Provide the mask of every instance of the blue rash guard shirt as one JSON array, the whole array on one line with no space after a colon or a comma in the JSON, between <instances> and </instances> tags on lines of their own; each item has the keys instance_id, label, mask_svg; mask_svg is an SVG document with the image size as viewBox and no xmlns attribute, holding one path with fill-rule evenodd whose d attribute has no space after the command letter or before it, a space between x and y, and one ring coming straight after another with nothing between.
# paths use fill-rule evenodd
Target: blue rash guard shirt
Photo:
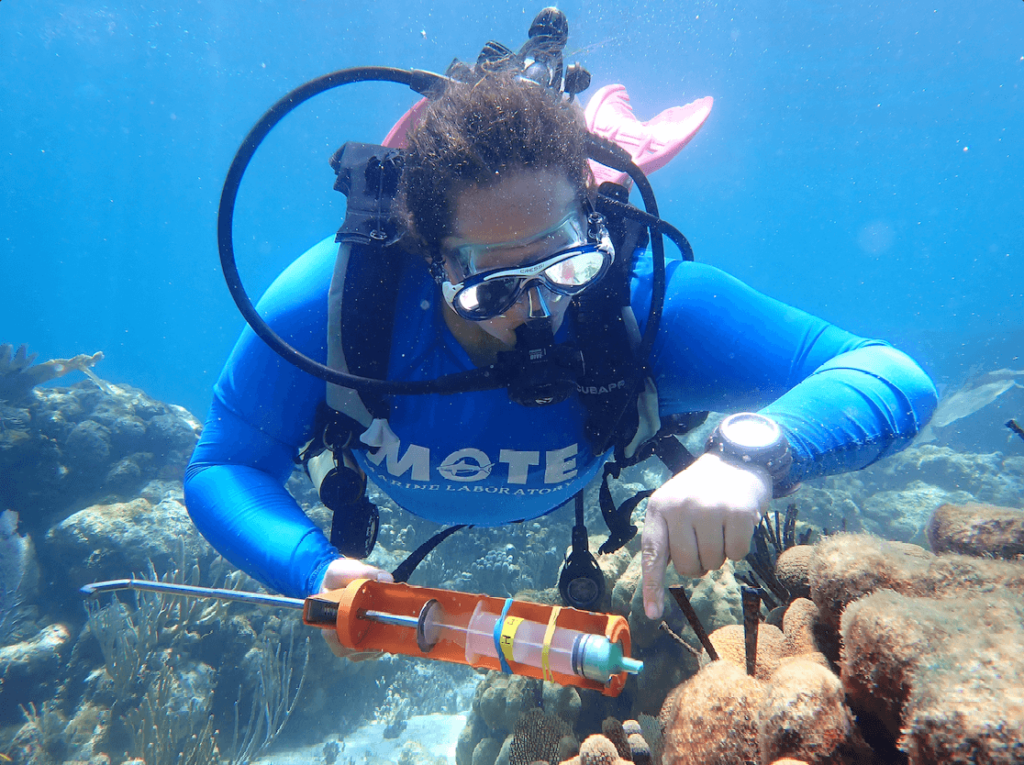
<instances>
[{"instance_id":1,"label":"blue rash guard shirt","mask_svg":"<svg viewBox=\"0 0 1024 765\"><path fill-rule=\"evenodd\" d=\"M760 411L778 421L792 446L794 480L859 469L905 446L930 416L938 399L932 382L911 359L883 342L859 338L806 313L766 297L711 266L674 260L668 262L666 300L651 362L661 416L699 411ZM185 477L186 504L199 531L232 563L279 592L300 598L318 591L325 569L339 554L284 489L300 447L311 437L316 409L325 399L325 383L287 364L246 327L216 383L211 411ZM380 447L355 453L359 464L379 487L407 511L438 522L494 525L537 517L568 501L593 478L608 455L594 455L583 436L584 409L575 395L558 405L529 408L511 403L504 389L473 393L392 397L389 424L395 436ZM444 324L437 289L424 267L412 262L400 279L388 378L424 381L475 367ZM297 259L273 284L258 305L262 316L288 343L320 362L326 361L327 296L338 246L328 238ZM631 284L633 307L642 328L649 308L653 268L650 253L638 253ZM573 330L567 319L556 338L561 341Z\"/></svg>"}]
</instances>

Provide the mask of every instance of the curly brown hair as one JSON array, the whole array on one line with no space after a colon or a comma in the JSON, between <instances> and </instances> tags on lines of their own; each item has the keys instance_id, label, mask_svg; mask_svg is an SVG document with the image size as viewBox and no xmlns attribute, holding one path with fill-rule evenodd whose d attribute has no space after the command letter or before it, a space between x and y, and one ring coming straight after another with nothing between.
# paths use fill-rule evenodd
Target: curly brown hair
<instances>
[{"instance_id":1,"label":"curly brown hair","mask_svg":"<svg viewBox=\"0 0 1024 765\"><path fill-rule=\"evenodd\" d=\"M403 174L396 199L397 211L424 256L437 254L442 240L451 234L454 202L465 189L493 184L516 169L561 169L583 199L593 181L586 159L586 127L579 109L537 86L503 73L491 73L472 84L456 82L448 86L442 96L428 105L421 121L409 135Z\"/></svg>"}]
</instances>

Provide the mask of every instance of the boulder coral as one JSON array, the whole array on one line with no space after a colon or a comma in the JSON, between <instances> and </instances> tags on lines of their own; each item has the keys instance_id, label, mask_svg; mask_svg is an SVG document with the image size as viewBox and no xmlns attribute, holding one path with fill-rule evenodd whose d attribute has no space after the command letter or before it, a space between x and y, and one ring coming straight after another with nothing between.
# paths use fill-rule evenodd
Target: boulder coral
<instances>
[{"instance_id":1,"label":"boulder coral","mask_svg":"<svg viewBox=\"0 0 1024 765\"><path fill-rule=\"evenodd\" d=\"M1024 616L1024 599L1015 594L995 589L984 598L960 597L941 600L906 596L890 591L880 591L851 604L842 617L843 656L841 677L854 708L870 713L883 723L909 757L910 763L1019 763L1024 761Z\"/></svg>"},{"instance_id":2,"label":"boulder coral","mask_svg":"<svg viewBox=\"0 0 1024 765\"><path fill-rule=\"evenodd\" d=\"M849 533L818 542L810 563L812 597L820 613L811 637L834 630L834 645L840 645L840 675L850 706L863 720L876 720L891 738L892 755L898 747L911 765L930 763L1019 763L1024 761L1024 618L1024 562L951 554L934 555L920 548ZM794 627L792 636L805 631Z\"/></svg>"},{"instance_id":3,"label":"boulder coral","mask_svg":"<svg viewBox=\"0 0 1024 765\"><path fill-rule=\"evenodd\" d=\"M784 614L782 630L786 642L782 649L785 656L793 656L824 653L817 634L820 627L819 611L813 602L805 598L799 598L790 605Z\"/></svg>"},{"instance_id":4,"label":"boulder coral","mask_svg":"<svg viewBox=\"0 0 1024 765\"><path fill-rule=\"evenodd\" d=\"M761 624L758 631L755 677L766 681L778 667L783 655L783 650L786 641L784 633L773 625ZM714 631L709 637L720 659L729 661L741 668L746 668L744 629L742 625L727 625ZM702 666L712 663L705 651L701 657Z\"/></svg>"},{"instance_id":5,"label":"boulder coral","mask_svg":"<svg viewBox=\"0 0 1024 765\"><path fill-rule=\"evenodd\" d=\"M764 623L758 629L758 663L755 677L746 676L742 628L737 625L717 629L710 637L721 658L710 663L705 655L703 670L673 691L662 708L661 721L664 727L664 751L662 761L665 765L756 762L767 763L788 757L816 765L860 762L867 746L854 726L841 681L817 647L815 635L819 620L816 607L809 600L799 599L790 606L783 620L786 632Z\"/></svg>"},{"instance_id":6,"label":"boulder coral","mask_svg":"<svg viewBox=\"0 0 1024 765\"><path fill-rule=\"evenodd\" d=\"M818 607L824 623L837 633L842 613L849 604L866 595L879 590L889 589L907 595L942 598L990 591L995 587L1002 587L1019 594L1024 593L1024 566L1015 563L956 555L937 556L915 545L887 541L866 535L839 534L817 543L811 563L812 599Z\"/></svg>"},{"instance_id":7,"label":"boulder coral","mask_svg":"<svg viewBox=\"0 0 1024 765\"><path fill-rule=\"evenodd\" d=\"M590 735L581 745L579 755L565 761L562 765L627 765L630 761L621 758L615 745L605 736L601 734Z\"/></svg>"},{"instance_id":8,"label":"boulder coral","mask_svg":"<svg viewBox=\"0 0 1024 765\"><path fill-rule=\"evenodd\" d=\"M810 578L809 564L813 549L812 545L796 545L782 552L776 561L775 574L780 583L787 589L793 598L808 598L810 594Z\"/></svg>"}]
</instances>

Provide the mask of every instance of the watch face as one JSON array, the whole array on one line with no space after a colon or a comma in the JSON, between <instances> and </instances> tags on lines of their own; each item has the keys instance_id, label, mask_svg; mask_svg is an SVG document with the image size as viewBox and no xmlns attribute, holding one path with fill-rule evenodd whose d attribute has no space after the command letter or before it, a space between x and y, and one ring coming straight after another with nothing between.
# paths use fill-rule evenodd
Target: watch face
<instances>
[{"instance_id":1,"label":"watch face","mask_svg":"<svg viewBox=\"0 0 1024 765\"><path fill-rule=\"evenodd\" d=\"M721 423L720 430L724 437L737 446L750 449L763 449L777 443L781 437L781 432L776 423L770 419L761 415L746 413L729 416Z\"/></svg>"}]
</instances>

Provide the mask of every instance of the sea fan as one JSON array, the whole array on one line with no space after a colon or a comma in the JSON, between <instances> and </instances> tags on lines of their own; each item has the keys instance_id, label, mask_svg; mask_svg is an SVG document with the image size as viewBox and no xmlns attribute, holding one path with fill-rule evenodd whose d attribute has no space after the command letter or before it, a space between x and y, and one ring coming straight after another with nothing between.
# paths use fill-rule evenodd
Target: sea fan
<instances>
[{"instance_id":1,"label":"sea fan","mask_svg":"<svg viewBox=\"0 0 1024 765\"><path fill-rule=\"evenodd\" d=\"M24 600L26 595L32 556L31 542L29 538L17 535L18 513L7 509L0 516L0 644L4 643L14 625L14 613Z\"/></svg>"}]
</instances>

